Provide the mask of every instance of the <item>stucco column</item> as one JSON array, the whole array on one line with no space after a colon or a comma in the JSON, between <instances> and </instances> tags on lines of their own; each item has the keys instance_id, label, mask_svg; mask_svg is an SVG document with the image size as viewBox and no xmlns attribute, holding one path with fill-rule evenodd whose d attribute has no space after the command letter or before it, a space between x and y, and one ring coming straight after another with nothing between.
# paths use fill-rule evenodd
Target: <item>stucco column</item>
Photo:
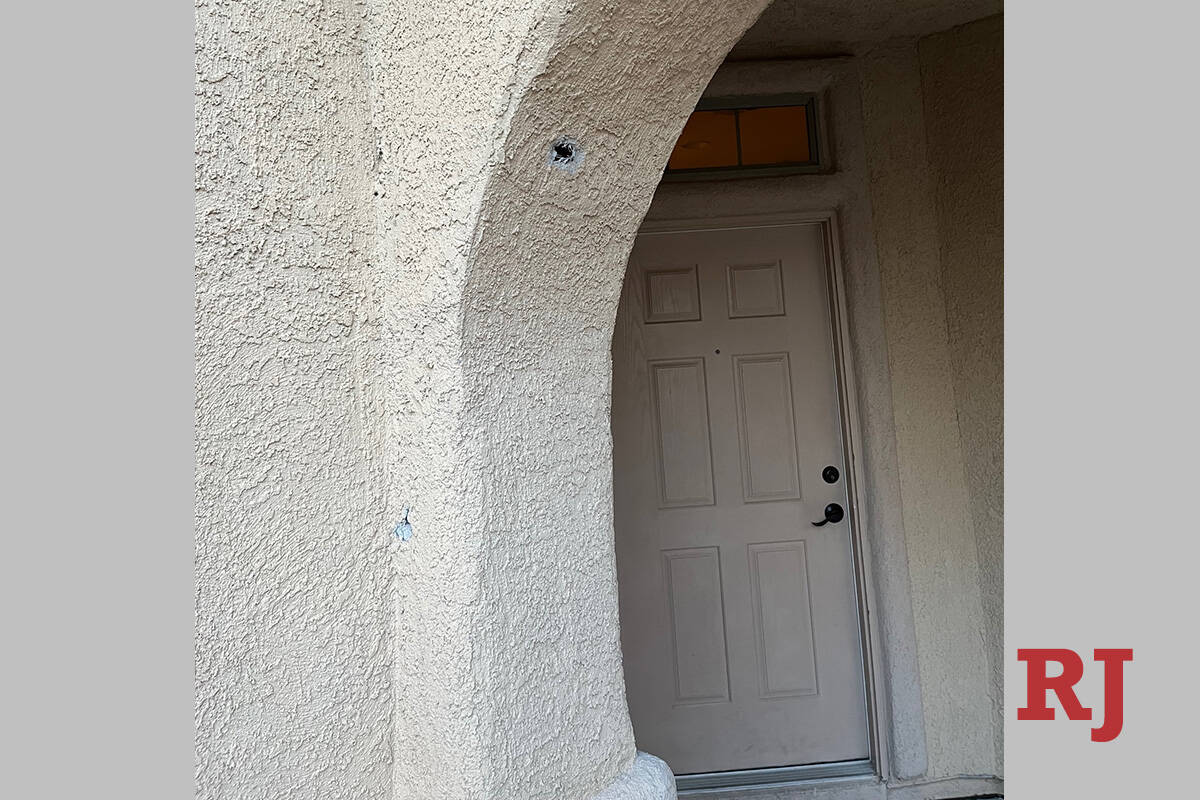
<instances>
[{"instance_id":1,"label":"stucco column","mask_svg":"<svg viewBox=\"0 0 1200 800\"><path fill-rule=\"evenodd\" d=\"M978 700L989 692L989 665L982 632L987 626L982 605L977 548L969 504L953 383L953 374L933 191L927 159L919 64L915 42L900 42L876 50L864 58L862 86L863 121L892 389L901 495L925 714L929 776L996 773L993 719L988 704Z\"/></svg>"},{"instance_id":2,"label":"stucco column","mask_svg":"<svg viewBox=\"0 0 1200 800\"><path fill-rule=\"evenodd\" d=\"M767 0L685 1L453 0L435 3L347 0L330 4L204 3L198 9L197 192L198 782L205 796L367 798L571 800L670 797L674 782L662 762L636 753L624 698L612 537L608 346L626 257L672 145L707 80ZM554 144L574 141L569 157L554 159Z\"/></svg>"},{"instance_id":3,"label":"stucco column","mask_svg":"<svg viewBox=\"0 0 1200 800\"><path fill-rule=\"evenodd\" d=\"M660 760L636 754L624 693L613 545L610 430L611 336L627 256L677 134L717 66L767 0L721 4L662 0L633 6L598 2L420 10L377 2L372 6L372 74L378 147L376 292L383 335L380 358L388 426L388 512L397 522L407 506L412 529L394 543L396 586L394 787L397 798L672 798L673 778Z\"/></svg>"}]
</instances>

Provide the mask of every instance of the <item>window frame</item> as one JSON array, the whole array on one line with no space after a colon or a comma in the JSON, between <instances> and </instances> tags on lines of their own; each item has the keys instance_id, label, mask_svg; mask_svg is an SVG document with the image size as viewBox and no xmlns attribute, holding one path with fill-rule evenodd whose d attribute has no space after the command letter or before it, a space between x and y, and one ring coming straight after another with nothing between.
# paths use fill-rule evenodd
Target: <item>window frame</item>
<instances>
[{"instance_id":1,"label":"window frame","mask_svg":"<svg viewBox=\"0 0 1200 800\"><path fill-rule=\"evenodd\" d=\"M810 158L809 162L755 166L739 165L720 167L707 167L673 170L664 165L662 178L664 182L678 182L808 174L827 172L824 143L821 133L820 100L815 93L782 93L726 96L701 99L693 111L740 110L786 106L803 106L806 111Z\"/></svg>"}]
</instances>

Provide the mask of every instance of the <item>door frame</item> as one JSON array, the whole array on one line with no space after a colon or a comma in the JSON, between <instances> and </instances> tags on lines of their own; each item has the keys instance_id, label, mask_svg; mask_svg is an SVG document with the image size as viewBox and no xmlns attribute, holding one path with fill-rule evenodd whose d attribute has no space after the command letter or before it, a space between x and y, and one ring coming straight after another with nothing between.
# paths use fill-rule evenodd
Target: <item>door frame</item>
<instances>
[{"instance_id":1,"label":"door frame","mask_svg":"<svg viewBox=\"0 0 1200 800\"><path fill-rule=\"evenodd\" d=\"M679 787L680 792L809 784L817 780L872 775L883 781L889 777L888 705L877 676L885 675L881 634L873 620L876 592L870 561L866 554L867 504L864 496L861 427L851 346L849 315L842 262L837 211L829 210L644 220L636 236L816 224L821 226L825 248L825 269L841 426L843 454L860 631L868 729L869 763L844 761L845 769L837 770L838 765L809 765L695 775L701 780L684 781Z\"/></svg>"}]
</instances>

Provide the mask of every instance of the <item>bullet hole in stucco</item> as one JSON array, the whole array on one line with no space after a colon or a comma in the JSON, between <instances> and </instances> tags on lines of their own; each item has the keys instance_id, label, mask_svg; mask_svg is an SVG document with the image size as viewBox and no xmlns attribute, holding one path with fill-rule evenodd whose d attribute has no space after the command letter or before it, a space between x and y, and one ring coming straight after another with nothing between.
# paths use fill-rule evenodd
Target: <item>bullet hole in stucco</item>
<instances>
[{"instance_id":1,"label":"bullet hole in stucco","mask_svg":"<svg viewBox=\"0 0 1200 800\"><path fill-rule=\"evenodd\" d=\"M559 137L551 147L548 158L548 165L562 170L570 174L575 174L581 165L584 157L584 150L577 141L568 137Z\"/></svg>"},{"instance_id":2,"label":"bullet hole in stucco","mask_svg":"<svg viewBox=\"0 0 1200 800\"><path fill-rule=\"evenodd\" d=\"M393 531L393 536L403 542L407 542L413 535L413 529L408 517L410 508L404 507L403 518L395 527Z\"/></svg>"}]
</instances>

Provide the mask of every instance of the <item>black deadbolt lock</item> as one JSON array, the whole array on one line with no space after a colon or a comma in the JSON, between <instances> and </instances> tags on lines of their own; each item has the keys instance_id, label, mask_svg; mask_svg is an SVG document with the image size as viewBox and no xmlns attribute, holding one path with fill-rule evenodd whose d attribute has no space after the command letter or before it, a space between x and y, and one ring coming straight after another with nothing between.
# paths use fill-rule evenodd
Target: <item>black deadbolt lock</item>
<instances>
[{"instance_id":1,"label":"black deadbolt lock","mask_svg":"<svg viewBox=\"0 0 1200 800\"><path fill-rule=\"evenodd\" d=\"M822 477L825 482L829 484L836 483L840 476L838 469L834 466L830 465L825 467L822 472Z\"/></svg>"},{"instance_id":2,"label":"black deadbolt lock","mask_svg":"<svg viewBox=\"0 0 1200 800\"><path fill-rule=\"evenodd\" d=\"M844 510L838 503L831 503L826 506L824 510L824 519L811 524L815 526L821 526L830 523L836 523L841 521L844 517Z\"/></svg>"}]
</instances>

